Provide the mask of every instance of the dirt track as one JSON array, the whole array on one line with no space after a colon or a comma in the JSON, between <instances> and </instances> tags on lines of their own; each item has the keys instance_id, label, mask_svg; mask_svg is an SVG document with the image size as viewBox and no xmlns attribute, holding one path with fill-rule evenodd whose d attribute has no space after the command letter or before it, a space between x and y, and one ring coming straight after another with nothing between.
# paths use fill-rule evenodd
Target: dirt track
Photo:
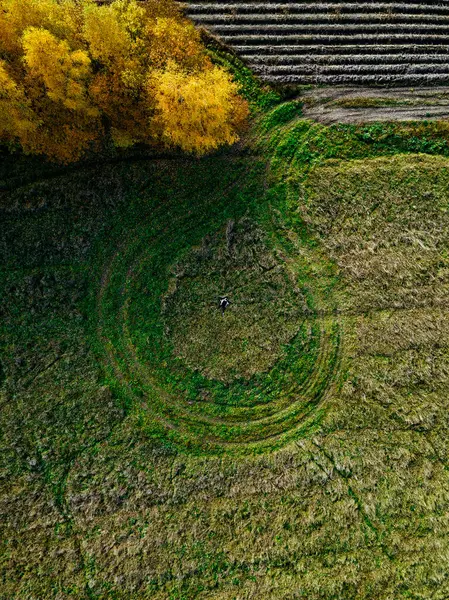
<instances>
[{"instance_id":1,"label":"dirt track","mask_svg":"<svg viewBox=\"0 0 449 600\"><path fill-rule=\"evenodd\" d=\"M449 87L419 88L368 88L335 86L317 88L305 92L302 96L304 103L304 116L326 124L337 123L356 123L380 121L408 121L432 119L444 119L449 118Z\"/></svg>"}]
</instances>

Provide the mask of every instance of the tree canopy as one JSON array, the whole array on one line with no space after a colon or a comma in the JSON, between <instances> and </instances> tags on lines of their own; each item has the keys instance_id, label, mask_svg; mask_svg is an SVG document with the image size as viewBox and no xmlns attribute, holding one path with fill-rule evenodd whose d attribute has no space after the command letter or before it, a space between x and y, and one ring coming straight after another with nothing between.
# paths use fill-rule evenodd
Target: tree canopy
<instances>
[{"instance_id":1,"label":"tree canopy","mask_svg":"<svg viewBox=\"0 0 449 600\"><path fill-rule=\"evenodd\" d=\"M247 103L238 95L238 86L227 72L210 61L193 24L187 20L173 0L149 0L142 5L133 0L116 0L110 4L98 5L89 0L0 0L0 142L21 145L25 152L43 154L63 162L77 161L89 149L98 148L109 137L116 146L126 147L138 143L175 147L200 155L237 140L248 113Z\"/></svg>"}]
</instances>

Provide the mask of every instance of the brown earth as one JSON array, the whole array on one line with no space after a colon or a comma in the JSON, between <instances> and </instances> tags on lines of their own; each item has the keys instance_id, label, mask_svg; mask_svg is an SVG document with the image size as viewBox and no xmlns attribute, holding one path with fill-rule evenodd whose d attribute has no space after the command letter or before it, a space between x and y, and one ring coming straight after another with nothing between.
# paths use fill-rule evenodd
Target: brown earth
<instances>
[{"instance_id":1,"label":"brown earth","mask_svg":"<svg viewBox=\"0 0 449 600\"><path fill-rule=\"evenodd\" d=\"M314 88L303 93L301 97L304 102L304 117L326 124L339 123L359 123L379 121L410 121L430 119L444 119L449 118L449 87L417 88L374 88L335 86L327 87Z\"/></svg>"}]
</instances>

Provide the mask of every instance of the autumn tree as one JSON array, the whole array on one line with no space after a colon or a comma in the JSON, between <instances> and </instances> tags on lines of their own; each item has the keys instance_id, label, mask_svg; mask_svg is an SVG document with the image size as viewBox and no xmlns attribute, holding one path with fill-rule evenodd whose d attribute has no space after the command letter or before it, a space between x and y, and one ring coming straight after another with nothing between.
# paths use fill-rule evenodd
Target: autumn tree
<instances>
[{"instance_id":1,"label":"autumn tree","mask_svg":"<svg viewBox=\"0 0 449 600\"><path fill-rule=\"evenodd\" d=\"M175 147L200 155L222 145L235 142L247 115L247 104L238 94L238 87L227 72L212 64L202 45L197 31L172 0L150 0L140 5L134 0L118 0L106 5L98 5L89 0L0 0L0 141L20 145L28 153L41 153L65 162L77 160L90 148L98 148L109 138L118 146L128 146L139 142Z\"/></svg>"},{"instance_id":2,"label":"autumn tree","mask_svg":"<svg viewBox=\"0 0 449 600\"><path fill-rule=\"evenodd\" d=\"M153 122L159 133L161 140L167 145L183 147L187 151L195 152L200 148L202 153L215 149L222 143L233 144L238 138L236 131L239 122L246 117L246 107L237 97L238 88L236 84L230 83L227 75L222 69L215 67L192 74L188 74L177 66L176 62L169 62L165 69L155 72L150 83L150 94L154 96L158 109ZM236 100L229 100L229 95Z\"/></svg>"}]
</instances>

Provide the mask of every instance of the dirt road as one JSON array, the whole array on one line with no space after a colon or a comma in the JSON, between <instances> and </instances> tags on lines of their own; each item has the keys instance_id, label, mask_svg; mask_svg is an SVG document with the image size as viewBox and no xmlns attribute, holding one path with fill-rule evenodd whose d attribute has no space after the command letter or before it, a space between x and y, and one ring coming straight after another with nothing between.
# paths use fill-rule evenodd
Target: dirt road
<instances>
[{"instance_id":1,"label":"dirt road","mask_svg":"<svg viewBox=\"0 0 449 600\"><path fill-rule=\"evenodd\" d=\"M304 102L304 117L312 119L327 124L338 123L358 123L380 121L407 121L449 118L449 87L417 88L373 88L333 86L312 89L304 92L301 97Z\"/></svg>"}]
</instances>

